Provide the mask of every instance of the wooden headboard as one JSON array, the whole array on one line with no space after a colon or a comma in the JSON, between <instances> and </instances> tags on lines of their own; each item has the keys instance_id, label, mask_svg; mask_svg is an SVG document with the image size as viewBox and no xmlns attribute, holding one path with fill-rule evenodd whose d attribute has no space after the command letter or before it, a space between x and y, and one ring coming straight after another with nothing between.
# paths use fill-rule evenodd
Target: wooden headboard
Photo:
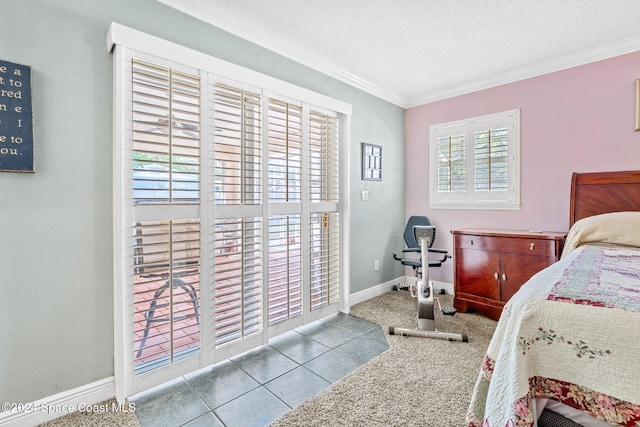
<instances>
[{"instance_id":1,"label":"wooden headboard","mask_svg":"<svg viewBox=\"0 0 640 427\"><path fill-rule=\"evenodd\" d=\"M627 211L640 211L640 171L622 171L618 172L573 173L571 185L570 212L570 226L582 218L605 213Z\"/></svg>"}]
</instances>

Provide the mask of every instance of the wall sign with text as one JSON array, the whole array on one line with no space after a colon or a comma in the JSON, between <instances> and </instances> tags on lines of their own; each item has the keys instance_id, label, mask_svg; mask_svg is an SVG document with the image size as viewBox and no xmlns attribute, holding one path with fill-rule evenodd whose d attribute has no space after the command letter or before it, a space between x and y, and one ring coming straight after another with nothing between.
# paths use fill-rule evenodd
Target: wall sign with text
<instances>
[{"instance_id":1,"label":"wall sign with text","mask_svg":"<svg viewBox=\"0 0 640 427\"><path fill-rule=\"evenodd\" d=\"M0 60L0 171L29 172L34 172L33 151L33 120L31 90L31 67Z\"/></svg>"}]
</instances>

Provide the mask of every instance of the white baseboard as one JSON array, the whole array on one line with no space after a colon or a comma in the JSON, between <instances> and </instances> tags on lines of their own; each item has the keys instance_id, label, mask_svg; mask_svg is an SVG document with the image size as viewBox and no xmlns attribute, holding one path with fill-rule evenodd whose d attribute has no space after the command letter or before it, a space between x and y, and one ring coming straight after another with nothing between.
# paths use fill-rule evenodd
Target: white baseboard
<instances>
[{"instance_id":1,"label":"white baseboard","mask_svg":"<svg viewBox=\"0 0 640 427\"><path fill-rule=\"evenodd\" d=\"M114 377L110 377L70 390L59 393L37 401L28 403L7 402L14 407L8 411L0 412L0 426L25 427L37 425L69 414L73 412L87 410L101 410L102 408L92 406L113 398L115 394L115 384Z\"/></svg>"},{"instance_id":2,"label":"white baseboard","mask_svg":"<svg viewBox=\"0 0 640 427\"><path fill-rule=\"evenodd\" d=\"M388 292L392 290L394 285L400 285L406 281L406 277L404 276L392 280L372 287L355 293L350 294L349 298L349 302L350 306L352 306Z\"/></svg>"},{"instance_id":3,"label":"white baseboard","mask_svg":"<svg viewBox=\"0 0 640 427\"><path fill-rule=\"evenodd\" d=\"M392 280L349 295L349 303L351 306L391 291L395 285L399 286L406 283L413 284L416 282L416 278L409 276L402 276ZM439 293L441 289L444 289L446 294L454 294L454 289L453 284L447 283L446 282L432 281L436 293Z\"/></svg>"}]
</instances>

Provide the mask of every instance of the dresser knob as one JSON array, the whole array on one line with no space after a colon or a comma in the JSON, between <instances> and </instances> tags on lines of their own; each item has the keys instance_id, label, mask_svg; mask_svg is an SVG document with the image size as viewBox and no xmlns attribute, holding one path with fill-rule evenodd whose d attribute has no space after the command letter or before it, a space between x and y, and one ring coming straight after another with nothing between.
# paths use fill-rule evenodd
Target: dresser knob
<instances>
[{"instance_id":1,"label":"dresser knob","mask_svg":"<svg viewBox=\"0 0 640 427\"><path fill-rule=\"evenodd\" d=\"M497 280L499 279L499 275L498 272L494 272L494 279Z\"/></svg>"},{"instance_id":2,"label":"dresser knob","mask_svg":"<svg viewBox=\"0 0 640 427\"><path fill-rule=\"evenodd\" d=\"M536 243L530 243L530 248L528 249L533 250L534 250L535 244Z\"/></svg>"},{"instance_id":3,"label":"dresser knob","mask_svg":"<svg viewBox=\"0 0 640 427\"><path fill-rule=\"evenodd\" d=\"M474 244L474 240L472 238L470 241L471 246L472 245Z\"/></svg>"}]
</instances>

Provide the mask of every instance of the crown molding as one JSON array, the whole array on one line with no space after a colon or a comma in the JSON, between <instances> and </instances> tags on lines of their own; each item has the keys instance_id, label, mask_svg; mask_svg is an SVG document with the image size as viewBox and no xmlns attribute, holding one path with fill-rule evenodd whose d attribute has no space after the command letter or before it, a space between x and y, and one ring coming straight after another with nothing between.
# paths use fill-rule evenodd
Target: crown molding
<instances>
[{"instance_id":1,"label":"crown molding","mask_svg":"<svg viewBox=\"0 0 640 427\"><path fill-rule=\"evenodd\" d=\"M226 15L205 0L157 0L168 6L280 55L325 74L342 82L403 108L409 108L486 89L551 73L633 52L640 51L640 36L613 42L589 49L507 71L490 76L472 80L457 86L412 97L405 97L389 89L362 78L333 63L319 58L311 52L296 44L273 35L262 32L246 25L236 17Z\"/></svg>"},{"instance_id":2,"label":"crown molding","mask_svg":"<svg viewBox=\"0 0 640 427\"><path fill-rule=\"evenodd\" d=\"M405 108L409 108L478 91L548 74L630 53L640 51L640 36L610 43L563 56L500 73L490 77L474 80L462 85L414 98L409 100Z\"/></svg>"},{"instance_id":3,"label":"crown molding","mask_svg":"<svg viewBox=\"0 0 640 427\"><path fill-rule=\"evenodd\" d=\"M262 31L247 25L236 17L222 12L206 1L202 0L158 0L159 2L220 29L280 55L291 60L320 72L340 81L391 103L402 107L408 100L390 90L379 86L356 75L333 63L326 61L295 43Z\"/></svg>"},{"instance_id":4,"label":"crown molding","mask_svg":"<svg viewBox=\"0 0 640 427\"><path fill-rule=\"evenodd\" d=\"M158 0L159 2L252 43L331 77L344 83L399 106L403 107L409 100L392 91L375 84L354 74L331 62L320 58L314 53L290 41L247 25L236 17L218 10L210 3L205 0Z\"/></svg>"}]
</instances>

